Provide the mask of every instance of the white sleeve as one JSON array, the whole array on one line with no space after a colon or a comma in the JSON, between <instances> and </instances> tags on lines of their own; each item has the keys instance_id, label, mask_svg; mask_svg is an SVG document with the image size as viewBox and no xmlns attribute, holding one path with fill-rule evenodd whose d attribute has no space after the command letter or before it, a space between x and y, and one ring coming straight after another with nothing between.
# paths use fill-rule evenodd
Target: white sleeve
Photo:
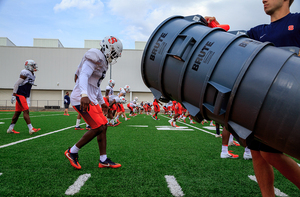
<instances>
[{"instance_id":1,"label":"white sleeve","mask_svg":"<svg viewBox=\"0 0 300 197\"><path fill-rule=\"evenodd\" d=\"M99 103L99 105L101 105L105 103L105 102L101 93L101 89L99 87L99 93L97 97L97 99Z\"/></svg>"},{"instance_id":2,"label":"white sleeve","mask_svg":"<svg viewBox=\"0 0 300 197\"><path fill-rule=\"evenodd\" d=\"M23 84L21 83L25 80L21 78L20 77L14 85L13 92L14 93L16 93L20 84Z\"/></svg>"},{"instance_id":3,"label":"white sleeve","mask_svg":"<svg viewBox=\"0 0 300 197\"><path fill-rule=\"evenodd\" d=\"M88 80L89 78L92 74L94 70L87 64L87 60L83 65L81 71L81 72L79 76L79 85L81 92L81 94L87 94L88 84Z\"/></svg>"}]
</instances>

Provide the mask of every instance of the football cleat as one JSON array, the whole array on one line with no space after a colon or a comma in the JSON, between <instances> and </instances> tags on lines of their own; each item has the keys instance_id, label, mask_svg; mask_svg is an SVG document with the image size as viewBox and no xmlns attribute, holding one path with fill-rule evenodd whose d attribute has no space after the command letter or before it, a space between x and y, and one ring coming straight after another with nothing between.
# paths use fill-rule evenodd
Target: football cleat
<instances>
[{"instance_id":1,"label":"football cleat","mask_svg":"<svg viewBox=\"0 0 300 197\"><path fill-rule=\"evenodd\" d=\"M88 126L87 125L86 130L91 130L91 128L92 127Z\"/></svg>"},{"instance_id":2,"label":"football cleat","mask_svg":"<svg viewBox=\"0 0 300 197\"><path fill-rule=\"evenodd\" d=\"M222 138L222 135L220 134L221 135L215 134L215 137L220 138Z\"/></svg>"},{"instance_id":3,"label":"football cleat","mask_svg":"<svg viewBox=\"0 0 300 197\"><path fill-rule=\"evenodd\" d=\"M12 133L19 134L21 132L18 132L13 129L12 130L8 129L7 132L8 133Z\"/></svg>"},{"instance_id":4,"label":"football cleat","mask_svg":"<svg viewBox=\"0 0 300 197\"><path fill-rule=\"evenodd\" d=\"M66 150L65 153L64 153L67 158L68 160L69 158L70 163L73 167L77 169L81 169L81 167L78 161L78 153L70 153L70 148Z\"/></svg>"},{"instance_id":5,"label":"football cleat","mask_svg":"<svg viewBox=\"0 0 300 197\"><path fill-rule=\"evenodd\" d=\"M239 156L230 152L226 153L221 152L221 153L220 157L223 158L233 158L234 159L239 157Z\"/></svg>"},{"instance_id":6,"label":"football cleat","mask_svg":"<svg viewBox=\"0 0 300 197\"><path fill-rule=\"evenodd\" d=\"M168 122L172 125L170 126L173 126L172 120L171 118Z\"/></svg>"},{"instance_id":7,"label":"football cleat","mask_svg":"<svg viewBox=\"0 0 300 197\"><path fill-rule=\"evenodd\" d=\"M40 128L36 129L37 128L32 128L29 132L30 135L41 130Z\"/></svg>"},{"instance_id":8,"label":"football cleat","mask_svg":"<svg viewBox=\"0 0 300 197\"><path fill-rule=\"evenodd\" d=\"M108 157L104 162L101 162L101 160L99 160L99 164L98 167L101 168L117 168L121 167L121 164L116 163L112 162Z\"/></svg>"},{"instance_id":9,"label":"football cleat","mask_svg":"<svg viewBox=\"0 0 300 197\"><path fill-rule=\"evenodd\" d=\"M82 128L79 126L74 128L76 129L74 130L84 130L84 128Z\"/></svg>"},{"instance_id":10,"label":"football cleat","mask_svg":"<svg viewBox=\"0 0 300 197\"><path fill-rule=\"evenodd\" d=\"M245 160L251 160L252 158L252 157L251 153L248 153L244 152L243 157Z\"/></svg>"},{"instance_id":11,"label":"football cleat","mask_svg":"<svg viewBox=\"0 0 300 197\"><path fill-rule=\"evenodd\" d=\"M233 141L229 143L228 142L228 146L240 146L240 144L234 141Z\"/></svg>"}]
</instances>

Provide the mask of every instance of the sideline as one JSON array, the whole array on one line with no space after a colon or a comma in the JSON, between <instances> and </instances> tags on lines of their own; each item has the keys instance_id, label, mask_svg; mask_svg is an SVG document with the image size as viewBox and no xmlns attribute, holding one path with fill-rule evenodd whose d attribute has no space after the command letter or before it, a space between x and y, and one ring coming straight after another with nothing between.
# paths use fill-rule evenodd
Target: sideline
<instances>
[{"instance_id":1,"label":"sideline","mask_svg":"<svg viewBox=\"0 0 300 197\"><path fill-rule=\"evenodd\" d=\"M14 142L4 145L0 146L0 149L3 148L18 144L26 141L32 140L37 138L46 136L52 134L62 131L72 128L76 127L74 126L76 125L68 127L58 130L54 131L40 135L33 137L21 140ZM82 123L80 125L84 124L86 123Z\"/></svg>"}]
</instances>

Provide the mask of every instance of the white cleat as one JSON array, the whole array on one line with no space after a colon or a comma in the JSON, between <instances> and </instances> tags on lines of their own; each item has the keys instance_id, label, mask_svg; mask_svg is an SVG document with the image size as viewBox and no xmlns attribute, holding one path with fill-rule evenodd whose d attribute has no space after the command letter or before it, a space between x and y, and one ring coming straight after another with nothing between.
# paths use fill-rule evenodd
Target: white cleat
<instances>
[{"instance_id":1,"label":"white cleat","mask_svg":"<svg viewBox=\"0 0 300 197\"><path fill-rule=\"evenodd\" d=\"M230 153L232 154L228 153L224 153L222 151L220 157L223 158L231 158L235 159L239 157L240 156Z\"/></svg>"},{"instance_id":2,"label":"white cleat","mask_svg":"<svg viewBox=\"0 0 300 197\"><path fill-rule=\"evenodd\" d=\"M171 126L173 126L172 121L172 119L171 119L167 122L169 122Z\"/></svg>"},{"instance_id":3,"label":"white cleat","mask_svg":"<svg viewBox=\"0 0 300 197\"><path fill-rule=\"evenodd\" d=\"M251 153L248 153L244 152L243 158L246 160L252 160L252 156Z\"/></svg>"}]
</instances>

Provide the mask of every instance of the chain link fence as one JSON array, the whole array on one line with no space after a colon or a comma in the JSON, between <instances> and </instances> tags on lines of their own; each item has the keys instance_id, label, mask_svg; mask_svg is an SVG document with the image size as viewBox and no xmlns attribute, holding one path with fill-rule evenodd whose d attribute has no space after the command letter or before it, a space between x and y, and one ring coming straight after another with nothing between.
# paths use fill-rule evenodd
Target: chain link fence
<instances>
[{"instance_id":1,"label":"chain link fence","mask_svg":"<svg viewBox=\"0 0 300 197\"><path fill-rule=\"evenodd\" d=\"M31 100L29 104L29 107L30 111L63 111L64 109L64 105L62 100ZM15 108L15 102L13 105L10 100L0 100L0 110L14 110ZM69 109L69 111L75 111L70 104Z\"/></svg>"}]
</instances>

